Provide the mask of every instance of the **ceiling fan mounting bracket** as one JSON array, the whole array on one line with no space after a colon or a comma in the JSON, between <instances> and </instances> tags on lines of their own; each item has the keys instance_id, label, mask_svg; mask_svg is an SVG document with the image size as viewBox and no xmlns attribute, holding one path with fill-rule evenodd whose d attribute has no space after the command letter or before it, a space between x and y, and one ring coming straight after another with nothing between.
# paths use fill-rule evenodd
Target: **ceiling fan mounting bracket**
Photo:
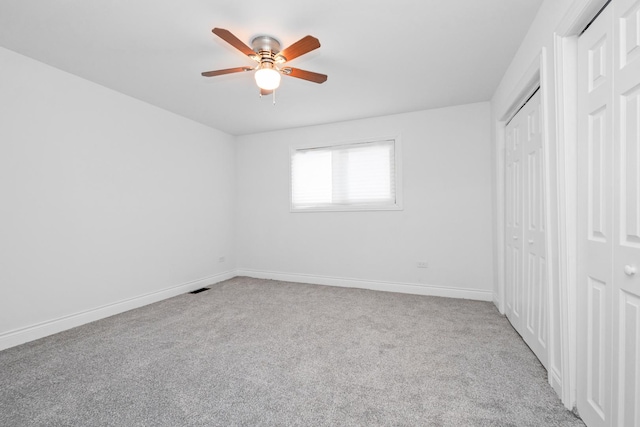
<instances>
[{"instance_id":1,"label":"ceiling fan mounting bracket","mask_svg":"<svg viewBox=\"0 0 640 427\"><path fill-rule=\"evenodd\" d=\"M280 42L276 39L270 36L263 35L254 38L251 42L251 46L253 50L257 53L261 51L271 51L273 55L275 55L280 52L281 47Z\"/></svg>"}]
</instances>

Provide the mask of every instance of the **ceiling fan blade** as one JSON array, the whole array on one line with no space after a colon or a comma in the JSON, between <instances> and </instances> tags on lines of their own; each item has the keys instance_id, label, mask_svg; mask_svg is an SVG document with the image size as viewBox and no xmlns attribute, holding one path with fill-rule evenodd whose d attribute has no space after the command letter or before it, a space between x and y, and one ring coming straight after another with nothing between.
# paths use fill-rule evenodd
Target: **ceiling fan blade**
<instances>
[{"instance_id":1,"label":"ceiling fan blade","mask_svg":"<svg viewBox=\"0 0 640 427\"><path fill-rule=\"evenodd\" d=\"M224 69L212 71L202 72L201 75L206 77L210 77L227 74L253 70L253 68L245 67L236 67L234 68Z\"/></svg>"},{"instance_id":2,"label":"ceiling fan blade","mask_svg":"<svg viewBox=\"0 0 640 427\"><path fill-rule=\"evenodd\" d=\"M237 49L246 55L253 58L257 54L253 50L234 35L228 30L216 27L212 29L212 32Z\"/></svg>"},{"instance_id":3,"label":"ceiling fan blade","mask_svg":"<svg viewBox=\"0 0 640 427\"><path fill-rule=\"evenodd\" d=\"M273 90L266 90L261 88L260 91L260 95L263 96L268 95L273 93Z\"/></svg>"},{"instance_id":4,"label":"ceiling fan blade","mask_svg":"<svg viewBox=\"0 0 640 427\"><path fill-rule=\"evenodd\" d=\"M295 58L305 54L320 47L320 43L318 39L312 36L308 35L306 36L285 49L276 55L276 57L283 57L285 61L289 61Z\"/></svg>"},{"instance_id":5,"label":"ceiling fan blade","mask_svg":"<svg viewBox=\"0 0 640 427\"><path fill-rule=\"evenodd\" d=\"M283 70L284 74L289 76L306 80L316 83L320 84L325 82L328 77L327 75L294 68L285 68Z\"/></svg>"}]
</instances>

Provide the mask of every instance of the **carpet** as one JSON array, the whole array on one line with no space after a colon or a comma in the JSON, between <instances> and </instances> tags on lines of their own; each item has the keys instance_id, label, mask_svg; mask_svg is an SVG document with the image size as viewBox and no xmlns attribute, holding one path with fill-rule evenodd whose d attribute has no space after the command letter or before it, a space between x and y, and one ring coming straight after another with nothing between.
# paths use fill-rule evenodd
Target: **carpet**
<instances>
[{"instance_id":1,"label":"carpet","mask_svg":"<svg viewBox=\"0 0 640 427\"><path fill-rule=\"evenodd\" d=\"M489 426L584 426L581 420L565 409L549 384L539 361L492 303L235 277L213 286L206 292L181 295L0 352L0 426Z\"/></svg>"}]
</instances>

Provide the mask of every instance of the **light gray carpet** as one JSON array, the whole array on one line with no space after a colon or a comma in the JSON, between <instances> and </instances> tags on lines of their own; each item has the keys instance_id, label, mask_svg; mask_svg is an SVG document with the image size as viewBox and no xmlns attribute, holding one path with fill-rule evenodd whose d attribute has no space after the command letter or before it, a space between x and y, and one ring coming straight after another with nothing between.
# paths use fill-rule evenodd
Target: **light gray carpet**
<instances>
[{"instance_id":1,"label":"light gray carpet","mask_svg":"<svg viewBox=\"0 0 640 427\"><path fill-rule=\"evenodd\" d=\"M564 408L546 381L546 372L522 340L491 303L269 281L236 277L197 295L186 294L0 352L0 426L366 426L377 425L420 426L584 426L581 421Z\"/></svg>"}]
</instances>

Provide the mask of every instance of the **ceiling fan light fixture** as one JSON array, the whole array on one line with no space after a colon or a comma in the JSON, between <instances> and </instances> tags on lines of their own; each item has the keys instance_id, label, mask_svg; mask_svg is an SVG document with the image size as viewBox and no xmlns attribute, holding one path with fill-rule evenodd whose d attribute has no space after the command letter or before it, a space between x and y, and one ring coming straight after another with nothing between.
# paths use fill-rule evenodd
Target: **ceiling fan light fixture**
<instances>
[{"instance_id":1,"label":"ceiling fan light fixture","mask_svg":"<svg viewBox=\"0 0 640 427\"><path fill-rule=\"evenodd\" d=\"M255 79L257 84L261 89L268 90L273 90L279 87L281 79L281 74L276 69L268 67L258 69L255 73Z\"/></svg>"},{"instance_id":2,"label":"ceiling fan light fixture","mask_svg":"<svg viewBox=\"0 0 640 427\"><path fill-rule=\"evenodd\" d=\"M284 64L291 60L321 47L318 38L308 35L282 50L279 41L270 36L264 35L256 37L251 41L251 48L226 29L216 27L212 29L213 33L245 55L259 63L256 68L244 67L238 67L202 72L201 76L210 77L255 70L254 77L262 95L269 94L279 87L282 74L292 77L320 84L327 80L327 75L290 67L279 68L277 64Z\"/></svg>"}]
</instances>

